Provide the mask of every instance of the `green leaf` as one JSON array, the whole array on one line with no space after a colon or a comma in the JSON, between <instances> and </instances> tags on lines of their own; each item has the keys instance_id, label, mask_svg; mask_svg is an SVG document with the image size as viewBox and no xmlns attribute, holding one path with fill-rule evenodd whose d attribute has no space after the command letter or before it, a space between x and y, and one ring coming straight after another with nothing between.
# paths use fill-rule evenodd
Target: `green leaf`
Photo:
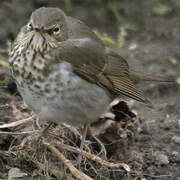
<instances>
[{"instance_id":1,"label":"green leaf","mask_svg":"<svg viewBox=\"0 0 180 180\"><path fill-rule=\"evenodd\" d=\"M0 60L0 66L5 68L10 69L10 67L9 63L2 60Z\"/></svg>"},{"instance_id":2,"label":"green leaf","mask_svg":"<svg viewBox=\"0 0 180 180\"><path fill-rule=\"evenodd\" d=\"M158 4L158 5L152 8L152 12L158 15L167 15L171 10L171 8L166 5L162 4Z\"/></svg>"}]
</instances>

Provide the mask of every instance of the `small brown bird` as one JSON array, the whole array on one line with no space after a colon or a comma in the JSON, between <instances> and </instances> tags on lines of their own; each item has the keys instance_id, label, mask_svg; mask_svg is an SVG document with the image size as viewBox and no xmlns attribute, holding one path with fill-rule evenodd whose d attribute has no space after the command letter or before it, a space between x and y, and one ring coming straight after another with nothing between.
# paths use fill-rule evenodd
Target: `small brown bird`
<instances>
[{"instance_id":1,"label":"small brown bird","mask_svg":"<svg viewBox=\"0 0 180 180\"><path fill-rule=\"evenodd\" d=\"M97 120L99 116L103 113L108 104L116 97L123 95L127 96L150 106L151 104L135 86L132 80L132 73L129 72L129 67L126 61L119 55L112 50L104 46L100 39L81 21L65 15L63 11L58 8L48 8L42 7L33 12L28 23L21 29L9 53L9 61L11 65L14 78L15 78L18 89L24 100L39 116L41 120L45 120L52 121L58 124L65 123L72 125L85 125L85 129L83 139L86 135L87 125ZM138 78L138 74L133 74Z\"/></svg>"}]
</instances>

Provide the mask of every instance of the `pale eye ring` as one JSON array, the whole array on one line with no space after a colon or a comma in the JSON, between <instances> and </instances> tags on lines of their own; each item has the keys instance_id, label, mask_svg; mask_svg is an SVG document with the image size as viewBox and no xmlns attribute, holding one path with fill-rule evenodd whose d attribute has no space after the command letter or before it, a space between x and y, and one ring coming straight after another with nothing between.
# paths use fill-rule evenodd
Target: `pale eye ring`
<instances>
[{"instance_id":1,"label":"pale eye ring","mask_svg":"<svg viewBox=\"0 0 180 180\"><path fill-rule=\"evenodd\" d=\"M59 26L56 26L53 30L54 33L58 33L60 30Z\"/></svg>"},{"instance_id":2,"label":"pale eye ring","mask_svg":"<svg viewBox=\"0 0 180 180\"><path fill-rule=\"evenodd\" d=\"M28 26L29 30L32 30L33 27L31 22L27 24L29 25Z\"/></svg>"}]
</instances>

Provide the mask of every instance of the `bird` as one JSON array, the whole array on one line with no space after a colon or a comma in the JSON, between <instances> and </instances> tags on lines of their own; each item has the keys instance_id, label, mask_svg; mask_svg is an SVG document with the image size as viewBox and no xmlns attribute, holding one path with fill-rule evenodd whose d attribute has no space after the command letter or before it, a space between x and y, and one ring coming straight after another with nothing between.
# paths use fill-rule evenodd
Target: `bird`
<instances>
[{"instance_id":1,"label":"bird","mask_svg":"<svg viewBox=\"0 0 180 180\"><path fill-rule=\"evenodd\" d=\"M81 21L72 17L66 15L60 8L46 7L42 7L35 10L30 17L29 22L22 27L10 49L9 54L9 61L11 68L18 90L26 104L38 115L40 119L59 124L65 123L74 126L84 126L83 134L80 148L82 149L86 135L88 125L98 120L99 117L114 98L124 95L148 106L152 106L151 102L145 97L141 91L136 88L133 78L141 79L139 74L131 71L126 60L113 50L105 46L92 30Z\"/></svg>"}]
</instances>

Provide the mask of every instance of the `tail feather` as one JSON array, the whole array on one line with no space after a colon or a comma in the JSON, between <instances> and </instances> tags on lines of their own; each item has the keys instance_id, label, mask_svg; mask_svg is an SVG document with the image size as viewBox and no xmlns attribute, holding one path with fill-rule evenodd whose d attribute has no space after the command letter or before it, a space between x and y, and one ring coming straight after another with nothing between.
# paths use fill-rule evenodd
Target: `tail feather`
<instances>
[{"instance_id":1,"label":"tail feather","mask_svg":"<svg viewBox=\"0 0 180 180\"><path fill-rule=\"evenodd\" d=\"M120 94L122 94L138 101L147 105L147 106L152 108L152 105L150 101L145 97L141 91L137 89L133 82L129 77L123 76L109 76L109 77L113 83L114 84L114 88L112 89L115 93Z\"/></svg>"},{"instance_id":2,"label":"tail feather","mask_svg":"<svg viewBox=\"0 0 180 180\"><path fill-rule=\"evenodd\" d=\"M148 81L161 82L172 83L176 83L176 81L174 77L165 77L157 76L147 75L143 75L143 74L132 71L130 71L130 75L131 79L132 79L136 82L143 81Z\"/></svg>"}]
</instances>

